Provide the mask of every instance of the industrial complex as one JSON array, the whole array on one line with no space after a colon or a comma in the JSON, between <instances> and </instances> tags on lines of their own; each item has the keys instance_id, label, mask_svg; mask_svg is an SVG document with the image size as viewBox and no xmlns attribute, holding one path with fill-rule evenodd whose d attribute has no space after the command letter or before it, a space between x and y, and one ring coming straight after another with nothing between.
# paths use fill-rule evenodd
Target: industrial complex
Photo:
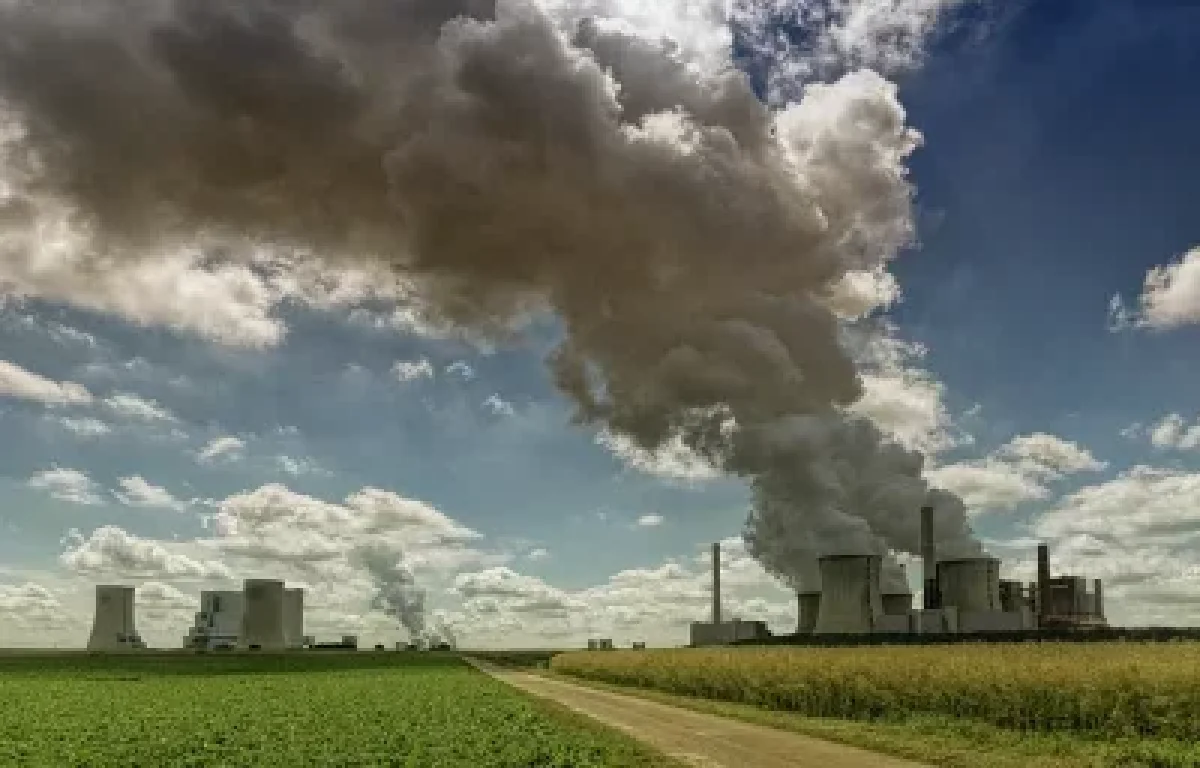
<instances>
[{"instance_id":1,"label":"industrial complex","mask_svg":"<svg viewBox=\"0 0 1200 768\"><path fill-rule=\"evenodd\" d=\"M945 636L1095 629L1105 628L1101 581L1095 579L1089 592L1087 580L1076 576L1051 576L1048 547L1039 545L1037 580L1031 584L1000 579L1000 562L994 558L940 559L934 545L933 508L921 508L921 556L923 572L923 606L915 608L911 589L882 588L883 557L876 555L829 555L819 558L820 589L797 593L797 636L859 636L872 634ZM723 621L721 607L720 544L713 544L712 621L691 624L691 646L706 646L769 640L771 635L764 622L734 619Z\"/></svg>"},{"instance_id":2,"label":"industrial complex","mask_svg":"<svg viewBox=\"0 0 1200 768\"><path fill-rule=\"evenodd\" d=\"M184 648L204 650L238 649L275 651L317 646L312 637L304 635L304 594L302 589L286 587L283 581L249 579L244 582L242 591L205 591L201 593L200 611L195 614L195 622L183 640ZM94 621L87 648L92 651L116 651L144 649L145 645L136 629L134 618L135 588L127 586L96 586L96 605ZM346 635L336 647L357 647L357 638Z\"/></svg>"}]
</instances>

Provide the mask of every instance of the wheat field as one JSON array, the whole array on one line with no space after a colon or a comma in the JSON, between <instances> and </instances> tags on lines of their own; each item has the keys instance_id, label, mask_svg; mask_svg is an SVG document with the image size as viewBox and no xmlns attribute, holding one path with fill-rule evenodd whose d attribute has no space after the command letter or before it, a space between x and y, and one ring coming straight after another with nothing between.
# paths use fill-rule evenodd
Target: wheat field
<instances>
[{"instance_id":1,"label":"wheat field","mask_svg":"<svg viewBox=\"0 0 1200 768\"><path fill-rule=\"evenodd\" d=\"M580 678L801 713L810 716L865 720L883 720L930 714L972 719L1009 729L1077 734L1105 738L1159 738L1195 742L1200 740L1200 642L1165 643L1051 643L835 648L742 648L639 651L576 652L558 655L550 663L554 671Z\"/></svg>"}]
</instances>

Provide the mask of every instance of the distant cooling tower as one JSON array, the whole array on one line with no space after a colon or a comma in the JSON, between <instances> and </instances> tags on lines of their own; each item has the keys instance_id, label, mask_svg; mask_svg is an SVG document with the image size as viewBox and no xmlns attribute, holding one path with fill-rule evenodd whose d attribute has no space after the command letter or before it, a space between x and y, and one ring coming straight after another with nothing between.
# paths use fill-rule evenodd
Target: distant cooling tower
<instances>
[{"instance_id":1,"label":"distant cooling tower","mask_svg":"<svg viewBox=\"0 0 1200 768\"><path fill-rule=\"evenodd\" d=\"M287 648L302 648L304 644L304 589L294 588L285 589L283 606L284 612L284 640Z\"/></svg>"},{"instance_id":2,"label":"distant cooling tower","mask_svg":"<svg viewBox=\"0 0 1200 768\"><path fill-rule=\"evenodd\" d=\"M819 613L821 598L821 592L802 592L797 594L797 607L798 611L797 634L808 634L812 633L816 625Z\"/></svg>"},{"instance_id":3,"label":"distant cooling tower","mask_svg":"<svg viewBox=\"0 0 1200 768\"><path fill-rule=\"evenodd\" d=\"M850 634L871 633L878 617L883 614L880 590L880 575L882 558L878 556L841 555L819 558L819 565L822 587L822 594L814 634Z\"/></svg>"},{"instance_id":4,"label":"distant cooling tower","mask_svg":"<svg viewBox=\"0 0 1200 768\"><path fill-rule=\"evenodd\" d=\"M938 564L938 590L942 607L956 607L960 613L998 611L1002 609L999 582L999 561L993 558L972 558L943 561Z\"/></svg>"},{"instance_id":5,"label":"distant cooling tower","mask_svg":"<svg viewBox=\"0 0 1200 768\"><path fill-rule=\"evenodd\" d=\"M271 651L286 648L284 624L285 587L282 581L251 579L244 582L244 605L242 619L241 644L245 647Z\"/></svg>"},{"instance_id":6,"label":"distant cooling tower","mask_svg":"<svg viewBox=\"0 0 1200 768\"><path fill-rule=\"evenodd\" d=\"M125 586L97 586L94 622L87 646L89 651L118 651L144 647L135 627L135 588Z\"/></svg>"}]
</instances>

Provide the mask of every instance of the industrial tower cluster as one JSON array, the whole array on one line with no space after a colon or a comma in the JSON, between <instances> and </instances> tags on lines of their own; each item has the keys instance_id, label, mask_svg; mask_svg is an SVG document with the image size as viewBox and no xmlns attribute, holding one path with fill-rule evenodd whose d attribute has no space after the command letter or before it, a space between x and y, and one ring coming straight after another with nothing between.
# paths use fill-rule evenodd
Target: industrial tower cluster
<instances>
[{"instance_id":1,"label":"industrial tower cluster","mask_svg":"<svg viewBox=\"0 0 1200 768\"><path fill-rule=\"evenodd\" d=\"M205 591L201 593L201 609L195 616L195 623L183 641L184 647L209 650L238 648L252 650L275 651L312 646L312 638L304 636L304 594L302 589L286 588L283 581L259 579L244 580L243 591ZM134 625L135 590L132 586L96 586L96 605L94 622L87 646L89 651L116 651L141 649L145 646Z\"/></svg>"},{"instance_id":2,"label":"industrial tower cluster","mask_svg":"<svg viewBox=\"0 0 1200 768\"><path fill-rule=\"evenodd\" d=\"M906 581L887 590L881 587L883 559L880 555L829 555L818 559L821 589L797 593L797 635L962 635L1105 628L1101 580L1094 580L1091 592L1085 579L1070 575L1051 577L1048 546L1039 544L1037 581L1031 584L1000 579L1000 561L990 557L939 559L934 543L933 508L921 508L921 555L923 571L923 607L914 609L913 597ZM721 609L719 544L713 544L713 594L712 621L691 624L691 646L702 646L768 639L771 635L764 622L734 620L722 622Z\"/></svg>"}]
</instances>

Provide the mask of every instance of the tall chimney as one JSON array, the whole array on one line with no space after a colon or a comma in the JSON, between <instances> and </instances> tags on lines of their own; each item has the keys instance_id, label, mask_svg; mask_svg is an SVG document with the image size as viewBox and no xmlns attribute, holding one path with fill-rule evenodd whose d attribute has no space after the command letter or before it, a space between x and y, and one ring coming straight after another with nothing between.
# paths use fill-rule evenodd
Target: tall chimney
<instances>
[{"instance_id":1,"label":"tall chimney","mask_svg":"<svg viewBox=\"0 0 1200 768\"><path fill-rule=\"evenodd\" d=\"M1104 611L1103 602L1102 579L1094 579L1094 612L1095 616L1102 619L1105 615Z\"/></svg>"},{"instance_id":2,"label":"tall chimney","mask_svg":"<svg viewBox=\"0 0 1200 768\"><path fill-rule=\"evenodd\" d=\"M720 554L720 542L715 542L712 546L713 583L712 606L712 621L715 626L721 624L721 594L720 573L721 569Z\"/></svg>"},{"instance_id":3,"label":"tall chimney","mask_svg":"<svg viewBox=\"0 0 1200 768\"><path fill-rule=\"evenodd\" d=\"M1049 607L1050 583L1051 578L1048 545L1039 543L1037 551L1037 573L1038 611L1039 623L1043 623L1050 613Z\"/></svg>"},{"instance_id":4,"label":"tall chimney","mask_svg":"<svg viewBox=\"0 0 1200 768\"><path fill-rule=\"evenodd\" d=\"M940 607L936 567L936 553L934 543L933 506L923 506L920 511L920 529L923 578L924 607L931 610Z\"/></svg>"}]
</instances>

